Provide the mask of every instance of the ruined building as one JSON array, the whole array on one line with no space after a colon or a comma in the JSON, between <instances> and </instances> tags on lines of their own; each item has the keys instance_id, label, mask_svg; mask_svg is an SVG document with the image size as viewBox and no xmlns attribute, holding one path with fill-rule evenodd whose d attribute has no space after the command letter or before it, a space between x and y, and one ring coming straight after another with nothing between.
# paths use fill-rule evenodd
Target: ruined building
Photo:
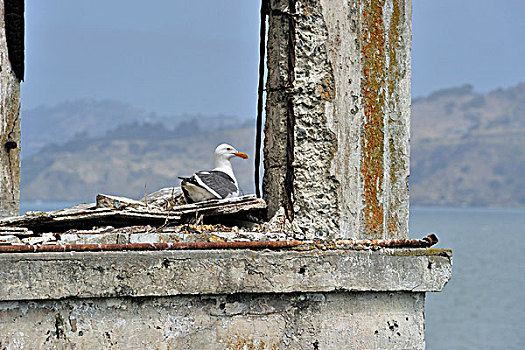
<instances>
[{"instance_id":1,"label":"ruined building","mask_svg":"<svg viewBox=\"0 0 525 350\"><path fill-rule=\"evenodd\" d=\"M198 222L197 211L237 218L241 201L250 210L267 209L268 220L257 230L212 232L200 225L192 226L191 232L168 226L188 216L188 207L167 208L162 212L153 212L144 204L100 196L98 204L68 212L0 221L0 233L29 244L0 245L0 348L175 349L419 349L425 348L425 293L440 291L451 277L452 251L428 248L435 243L434 235L422 240L408 240L409 195L408 190L409 163L411 0L264 0L261 11L266 38L267 65L263 200L251 197L227 203L213 203L191 209ZM1 118L2 216L16 214L18 205L20 118L20 53L19 32L9 35L11 23L23 23L23 15L9 15L21 1L0 0ZM110 218L115 227L94 232L91 227ZM148 228L122 226L138 220L150 219ZM66 225L75 220L85 225L71 232ZM22 236L39 235L39 241Z\"/></svg>"}]
</instances>

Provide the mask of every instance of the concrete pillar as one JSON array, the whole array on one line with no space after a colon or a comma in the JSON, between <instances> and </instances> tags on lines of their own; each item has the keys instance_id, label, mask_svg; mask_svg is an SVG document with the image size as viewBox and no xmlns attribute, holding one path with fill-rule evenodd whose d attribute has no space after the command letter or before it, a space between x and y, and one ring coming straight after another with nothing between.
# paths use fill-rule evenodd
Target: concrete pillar
<instances>
[{"instance_id":1,"label":"concrete pillar","mask_svg":"<svg viewBox=\"0 0 525 350\"><path fill-rule=\"evenodd\" d=\"M411 0L269 0L268 75L264 155L265 159L264 196L269 205L270 217L283 209L298 238L406 238L408 234L408 207L410 84Z\"/></svg>"},{"instance_id":2,"label":"concrete pillar","mask_svg":"<svg viewBox=\"0 0 525 350\"><path fill-rule=\"evenodd\" d=\"M20 84L21 76L16 74L13 62L20 65L20 59L16 41L23 40L23 1L8 1L0 0L0 217L18 215L19 209L20 174L20 159L19 155L20 145L20 115L21 111L20 92ZM21 37L16 35L20 25L20 19L22 28ZM22 17L17 11L10 12L8 11L20 9L21 2ZM21 63L23 68L23 44ZM8 39L10 42L8 51Z\"/></svg>"}]
</instances>

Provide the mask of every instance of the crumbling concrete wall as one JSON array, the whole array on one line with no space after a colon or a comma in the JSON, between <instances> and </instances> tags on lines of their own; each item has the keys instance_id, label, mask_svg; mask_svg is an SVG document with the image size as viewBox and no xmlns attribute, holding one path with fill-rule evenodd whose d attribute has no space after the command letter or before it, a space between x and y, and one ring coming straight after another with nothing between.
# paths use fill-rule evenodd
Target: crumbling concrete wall
<instances>
[{"instance_id":1,"label":"crumbling concrete wall","mask_svg":"<svg viewBox=\"0 0 525 350\"><path fill-rule=\"evenodd\" d=\"M5 253L0 255L0 349L175 349L424 349L424 300L426 291L440 291L451 277L452 252L440 249L332 249L329 243L304 249L266 250L215 250L54 253ZM408 143L410 80L410 0L269 0L267 109L264 189L271 215L280 212L291 221L294 238L406 238L408 226ZM13 213L18 204L18 149L6 150L9 137L19 141L20 89L6 55L4 25L0 21L1 96L0 173L2 177L1 208Z\"/></svg>"},{"instance_id":2,"label":"crumbling concrete wall","mask_svg":"<svg viewBox=\"0 0 525 350\"><path fill-rule=\"evenodd\" d=\"M19 209L20 173L20 159L19 155L20 147L20 115L21 111L20 92L20 81L17 77L11 64L7 46L6 28L4 0L0 0L0 217L4 217L18 215Z\"/></svg>"},{"instance_id":3,"label":"crumbling concrete wall","mask_svg":"<svg viewBox=\"0 0 525 350\"><path fill-rule=\"evenodd\" d=\"M115 298L75 299L40 301L0 302L0 348L5 349L191 349L199 350L218 349L424 349L424 293L359 293L322 293L257 295L249 294L139 298Z\"/></svg>"},{"instance_id":4,"label":"crumbling concrete wall","mask_svg":"<svg viewBox=\"0 0 525 350\"><path fill-rule=\"evenodd\" d=\"M382 291L399 292L407 291L414 292L440 291L450 278L451 270L451 251L437 249L386 249L378 251L366 250L325 250L289 251L209 250L120 252L30 253L0 253L0 301L35 300L51 300L67 298L170 296L193 294L210 294L340 292Z\"/></svg>"},{"instance_id":5,"label":"crumbling concrete wall","mask_svg":"<svg viewBox=\"0 0 525 350\"><path fill-rule=\"evenodd\" d=\"M54 253L6 253L0 255L0 343L0 349L314 349L424 349L424 300L426 291L440 291L450 278L452 259L450 250L434 249L327 250L271 250L257 251L243 250L212 250Z\"/></svg>"},{"instance_id":6,"label":"crumbling concrete wall","mask_svg":"<svg viewBox=\"0 0 525 350\"><path fill-rule=\"evenodd\" d=\"M408 234L408 203L411 12L411 0L269 0L268 70L265 139L265 177L263 182L264 194L271 217L282 207L288 219L292 221L298 238L406 238Z\"/></svg>"}]
</instances>

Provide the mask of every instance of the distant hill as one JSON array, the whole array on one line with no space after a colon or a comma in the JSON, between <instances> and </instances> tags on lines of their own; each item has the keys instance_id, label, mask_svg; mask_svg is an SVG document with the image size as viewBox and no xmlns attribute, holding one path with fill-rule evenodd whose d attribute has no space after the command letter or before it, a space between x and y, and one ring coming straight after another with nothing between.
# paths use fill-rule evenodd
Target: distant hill
<instances>
[{"instance_id":1,"label":"distant hill","mask_svg":"<svg viewBox=\"0 0 525 350\"><path fill-rule=\"evenodd\" d=\"M22 157L36 153L45 146L51 143L62 144L81 134L84 138L104 135L107 131L120 125L137 121L149 121L154 115L118 101L107 100L99 101L98 100L84 100L69 101L53 106L42 106L32 109L22 111Z\"/></svg>"},{"instance_id":2,"label":"distant hill","mask_svg":"<svg viewBox=\"0 0 525 350\"><path fill-rule=\"evenodd\" d=\"M23 200L41 199L42 200L93 201L97 193L115 194L136 198L143 197L146 184L149 193L160 188L179 184L178 176L188 176L198 169L213 169L213 149L222 142L230 142L240 150L253 154L253 142L254 136L253 125L240 125L234 129L217 129L212 132L203 132L195 122L182 122L173 130L167 129L161 124L139 123L126 124L109 131L102 137L91 138L81 135L64 144L46 146L39 152L22 160L21 195ZM234 165L239 174L245 174L239 181L241 188L247 193L253 193L252 175L253 161L236 159Z\"/></svg>"},{"instance_id":3,"label":"distant hill","mask_svg":"<svg viewBox=\"0 0 525 350\"><path fill-rule=\"evenodd\" d=\"M22 157L32 155L51 143L62 144L76 138L98 137L103 136L110 130L114 129L121 125L136 123L161 123L171 130L181 122L197 119L208 127L214 129L238 124L238 120L230 116L174 115L158 115L154 113L150 113L120 101L110 100L81 99L73 101L68 101L52 106L42 106L32 109L22 111L22 128L23 132L22 143Z\"/></svg>"},{"instance_id":4,"label":"distant hill","mask_svg":"<svg viewBox=\"0 0 525 350\"><path fill-rule=\"evenodd\" d=\"M427 97L413 101L412 108L411 169L410 186L412 204L417 205L460 206L525 206L525 152L525 82L507 89L501 89L485 94L478 94L469 86L438 91Z\"/></svg>"},{"instance_id":5,"label":"distant hill","mask_svg":"<svg viewBox=\"0 0 525 350\"><path fill-rule=\"evenodd\" d=\"M54 107L42 107L40 113L33 109L34 117L24 116L24 139L33 146L32 152L23 158L22 173L22 200L92 200L98 192L124 195L136 198L143 196L145 183L150 191L178 183L177 176L188 175L194 170L213 166L212 151L220 142L228 142L253 155L254 122L202 116L159 117L117 102L99 101L78 101ZM510 88L497 90L487 94L478 94L469 86L438 91L427 97L416 99L412 102L411 169L411 204L416 205L461 206L525 206L525 154L525 83ZM239 159L234 165L239 175L239 182L246 193L253 193L253 159L243 161ZM51 130L42 141L34 136L39 129ZM204 126L213 128L214 132L204 132ZM202 165L202 159L209 161Z\"/></svg>"}]
</instances>

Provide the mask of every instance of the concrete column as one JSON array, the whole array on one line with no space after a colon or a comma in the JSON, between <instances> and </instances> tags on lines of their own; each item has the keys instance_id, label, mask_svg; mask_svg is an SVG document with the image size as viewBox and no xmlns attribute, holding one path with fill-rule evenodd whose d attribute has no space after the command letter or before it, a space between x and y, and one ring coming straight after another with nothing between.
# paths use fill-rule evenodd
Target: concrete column
<instances>
[{"instance_id":1,"label":"concrete column","mask_svg":"<svg viewBox=\"0 0 525 350\"><path fill-rule=\"evenodd\" d=\"M20 113L21 109L20 94L20 81L17 77L13 68L8 51L6 23L6 9L4 0L0 0L0 217L4 217L18 215L19 209L20 173L20 159L19 155L20 145Z\"/></svg>"},{"instance_id":2,"label":"concrete column","mask_svg":"<svg viewBox=\"0 0 525 350\"><path fill-rule=\"evenodd\" d=\"M265 174L263 182L264 197L268 203L270 216L283 211L291 223L297 238L406 238L408 234L408 207L410 84L411 0L269 0L268 75L264 155L265 159Z\"/></svg>"}]
</instances>

